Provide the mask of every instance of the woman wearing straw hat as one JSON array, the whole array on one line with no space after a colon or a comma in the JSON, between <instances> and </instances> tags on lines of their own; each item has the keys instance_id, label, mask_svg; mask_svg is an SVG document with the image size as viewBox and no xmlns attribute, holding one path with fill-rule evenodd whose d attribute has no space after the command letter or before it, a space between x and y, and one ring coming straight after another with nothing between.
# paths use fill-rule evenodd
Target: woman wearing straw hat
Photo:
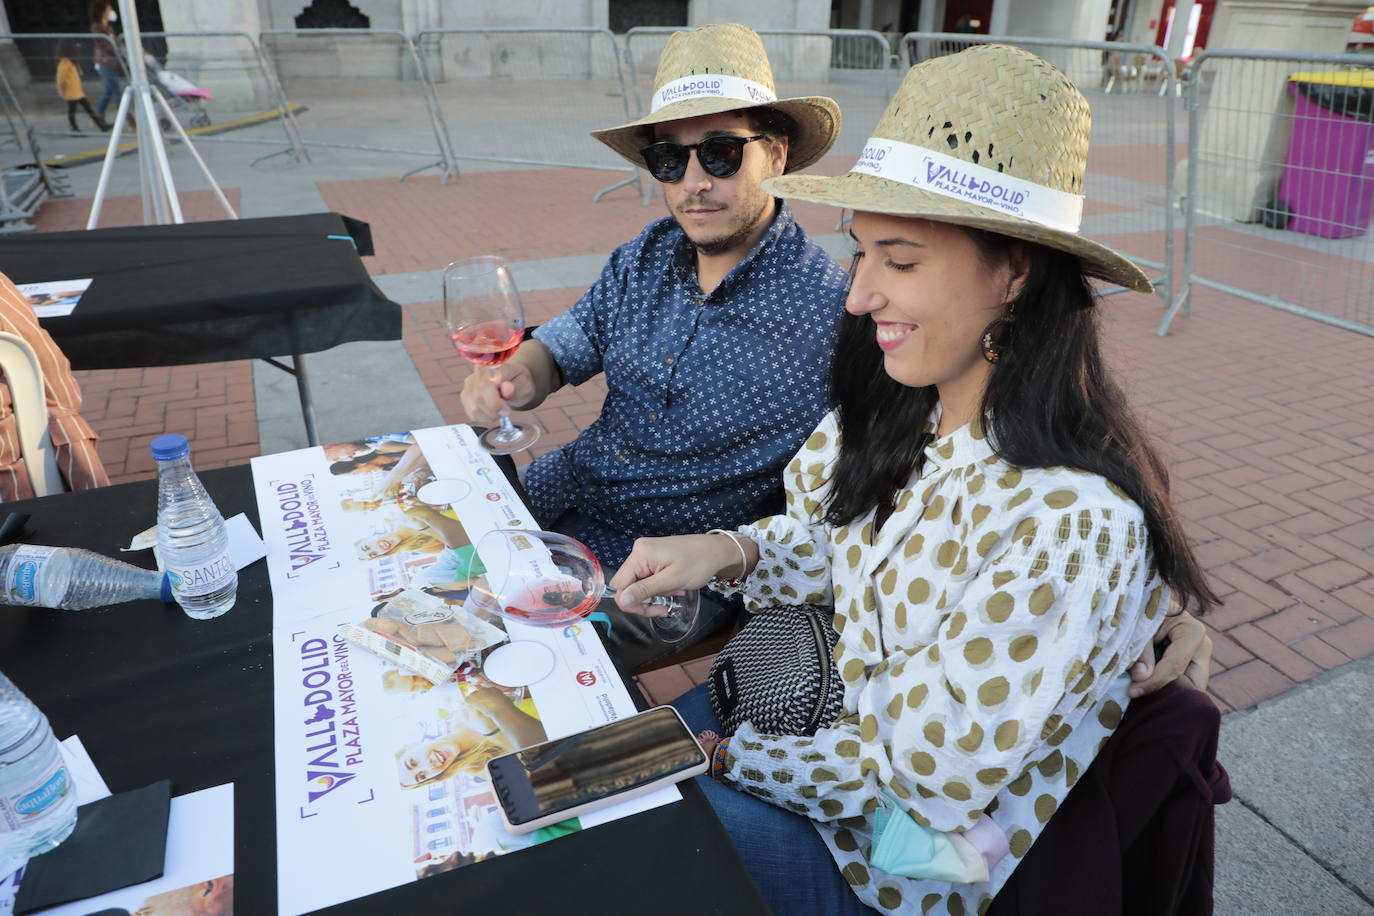
<instances>
[{"instance_id":1,"label":"woman wearing straw hat","mask_svg":"<svg viewBox=\"0 0 1374 916\"><path fill-rule=\"evenodd\" d=\"M728 576L752 609L833 602L839 639L834 658L844 694L841 718L809 737L759 734L748 722L714 746L708 796L778 912L845 912L858 900L886 912L984 913L1116 727L1130 701L1128 667L1151 644L1172 604L1204 610L1216 601L1170 508L1163 468L1111 380L1099 349L1091 277L1149 292L1147 277L1125 258L1078 235L1090 121L1087 101L1061 73L1024 50L988 44L911 69L853 170L843 177L780 177L764 184L774 194L854 209L855 265L832 370L836 406L786 469L788 512L729 532L639 541L613 581L627 610L647 596L677 592ZM689 724L719 728L701 689L679 701Z\"/></svg>"}]
</instances>

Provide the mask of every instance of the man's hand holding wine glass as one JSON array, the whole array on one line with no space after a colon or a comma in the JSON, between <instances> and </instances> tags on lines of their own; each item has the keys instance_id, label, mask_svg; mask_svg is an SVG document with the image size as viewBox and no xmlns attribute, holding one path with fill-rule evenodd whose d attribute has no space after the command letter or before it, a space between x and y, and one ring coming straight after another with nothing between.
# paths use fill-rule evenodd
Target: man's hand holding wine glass
<instances>
[{"instance_id":1,"label":"man's hand holding wine glass","mask_svg":"<svg viewBox=\"0 0 1374 916\"><path fill-rule=\"evenodd\" d=\"M464 412L474 424L488 425L498 422L503 409L526 409L540 392L531 363L532 350L546 349L539 341L531 340L524 343L514 357L491 372L478 369L469 375L465 381L460 397Z\"/></svg>"}]
</instances>

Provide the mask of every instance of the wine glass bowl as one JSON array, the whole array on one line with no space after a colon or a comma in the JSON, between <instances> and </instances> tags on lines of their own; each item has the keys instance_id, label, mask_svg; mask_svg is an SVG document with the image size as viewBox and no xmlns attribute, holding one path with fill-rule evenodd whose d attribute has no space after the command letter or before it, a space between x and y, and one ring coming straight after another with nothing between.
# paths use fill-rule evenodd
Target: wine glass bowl
<instances>
[{"instance_id":1,"label":"wine glass bowl","mask_svg":"<svg viewBox=\"0 0 1374 916\"><path fill-rule=\"evenodd\" d=\"M566 626L594 612L603 597L614 597L617 591L606 584L601 564L592 551L576 539L552 532L517 529L494 529L479 539L469 567L470 597L474 607L522 624L544 627ZM665 615L648 618L655 633L664 642L678 642L694 630L699 608L699 591L683 595L654 597L646 603L666 609Z\"/></svg>"},{"instance_id":2,"label":"wine glass bowl","mask_svg":"<svg viewBox=\"0 0 1374 916\"><path fill-rule=\"evenodd\" d=\"M444 315L450 339L459 354L477 367L487 367L495 384L500 380L499 367L513 356L521 343L525 327L523 307L508 266L504 259L494 255L484 255L451 262L443 273ZM514 423L503 406L498 425L482 434L481 443L492 454L508 454L528 448L539 439L539 429L532 424Z\"/></svg>"}]
</instances>

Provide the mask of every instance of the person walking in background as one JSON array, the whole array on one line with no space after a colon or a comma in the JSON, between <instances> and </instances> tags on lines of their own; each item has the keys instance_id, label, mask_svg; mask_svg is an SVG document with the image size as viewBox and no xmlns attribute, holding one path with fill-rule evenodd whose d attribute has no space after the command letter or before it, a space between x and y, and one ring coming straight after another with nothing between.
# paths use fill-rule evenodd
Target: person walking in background
<instances>
[{"instance_id":1,"label":"person walking in background","mask_svg":"<svg viewBox=\"0 0 1374 916\"><path fill-rule=\"evenodd\" d=\"M92 0L89 10L90 31L97 35L107 36L109 41L98 38L93 42L93 53L94 67L101 78L103 91L95 107L98 115L103 119L111 101L117 99L122 89L121 78L123 69L115 49L116 36L112 25L117 19L117 15L108 0Z\"/></svg>"},{"instance_id":2,"label":"person walking in background","mask_svg":"<svg viewBox=\"0 0 1374 916\"><path fill-rule=\"evenodd\" d=\"M79 68L76 62L77 54L77 45L73 39L63 39L57 46L58 62L56 76L56 84L58 92L67 103L67 117L73 133L79 130L75 116L78 106L84 110L100 131L109 131L109 126L91 106L84 93Z\"/></svg>"},{"instance_id":3,"label":"person walking in background","mask_svg":"<svg viewBox=\"0 0 1374 916\"><path fill-rule=\"evenodd\" d=\"M79 412L82 404L81 390L72 373L67 359L38 321L30 304L19 290L4 274L0 274L0 332L12 333L24 339L34 350L42 367L51 440L55 450L58 468L69 490L83 490L109 485L109 480L96 448L99 436ZM0 501L30 498L34 495L20 447L8 383L0 383Z\"/></svg>"}]
</instances>

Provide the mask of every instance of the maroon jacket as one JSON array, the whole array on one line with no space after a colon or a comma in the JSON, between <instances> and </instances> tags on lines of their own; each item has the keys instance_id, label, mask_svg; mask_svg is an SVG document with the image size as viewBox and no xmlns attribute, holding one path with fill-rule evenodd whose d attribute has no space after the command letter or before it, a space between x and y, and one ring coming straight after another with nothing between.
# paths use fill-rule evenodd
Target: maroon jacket
<instances>
[{"instance_id":1,"label":"maroon jacket","mask_svg":"<svg viewBox=\"0 0 1374 916\"><path fill-rule=\"evenodd\" d=\"M1103 916L1122 914L1129 916L1209 916L1213 913L1214 806L1231 800L1228 774L1216 759L1220 712L1205 694L1174 684L1132 702L1121 724L1077 783L996 898L985 916L1030 916L1036 914Z\"/></svg>"}]
</instances>

